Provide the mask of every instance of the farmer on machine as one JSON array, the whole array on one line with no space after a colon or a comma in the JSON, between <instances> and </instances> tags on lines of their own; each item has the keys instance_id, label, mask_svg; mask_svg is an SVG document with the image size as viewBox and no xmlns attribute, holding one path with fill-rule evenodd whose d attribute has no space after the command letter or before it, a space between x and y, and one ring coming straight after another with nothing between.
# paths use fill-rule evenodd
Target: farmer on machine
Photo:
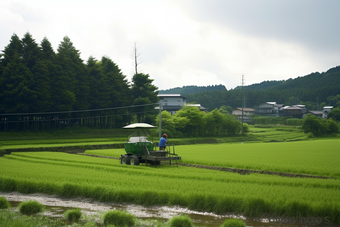
<instances>
[{"instance_id":1,"label":"farmer on machine","mask_svg":"<svg viewBox=\"0 0 340 227\"><path fill-rule=\"evenodd\" d=\"M160 150L165 150L166 146L166 143L168 143L167 139L165 138L167 138L167 134L163 134L163 137L160 138L159 144Z\"/></svg>"}]
</instances>

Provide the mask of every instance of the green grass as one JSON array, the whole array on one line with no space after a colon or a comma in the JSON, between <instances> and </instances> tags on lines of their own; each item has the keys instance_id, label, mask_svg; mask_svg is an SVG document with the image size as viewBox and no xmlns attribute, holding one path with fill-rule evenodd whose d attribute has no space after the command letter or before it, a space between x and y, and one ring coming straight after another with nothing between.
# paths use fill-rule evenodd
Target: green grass
<instances>
[{"instance_id":1,"label":"green grass","mask_svg":"<svg viewBox=\"0 0 340 227\"><path fill-rule=\"evenodd\" d=\"M249 134L250 134L256 137L260 141L265 142L286 141L290 141L305 140L309 139L307 134L304 133L300 128L301 127L293 126L262 126L256 125L254 126L249 126Z\"/></svg>"},{"instance_id":2,"label":"green grass","mask_svg":"<svg viewBox=\"0 0 340 227\"><path fill-rule=\"evenodd\" d=\"M145 205L180 205L194 210L219 213L233 212L242 213L248 216L258 216L263 213L279 215L329 216L332 222L338 223L340 219L339 215L340 195L339 191L340 181L329 179L286 178L274 176L256 174L246 175L210 170L186 167L164 166L155 167L120 165L118 160L96 158L62 153L36 152L26 152L24 153L13 153L0 158L0 191L16 191L24 193L41 193L54 194L64 197L74 197L81 196L96 199L101 201L124 202Z\"/></svg>"},{"instance_id":3,"label":"green grass","mask_svg":"<svg viewBox=\"0 0 340 227\"><path fill-rule=\"evenodd\" d=\"M127 212L119 210L111 210L113 211L108 211L108 212L104 214L104 224L107 225L113 225L117 227L131 227L135 225L135 217L131 214Z\"/></svg>"},{"instance_id":4,"label":"green grass","mask_svg":"<svg viewBox=\"0 0 340 227\"><path fill-rule=\"evenodd\" d=\"M20 213L29 215L38 213L43 211L44 207L44 206L36 201L24 201L26 202L21 202L19 205L19 209Z\"/></svg>"},{"instance_id":5,"label":"green grass","mask_svg":"<svg viewBox=\"0 0 340 227\"><path fill-rule=\"evenodd\" d=\"M82 216L81 209L71 209L73 210L68 210L64 212L64 216L67 220L72 221L79 221L79 220L81 217Z\"/></svg>"},{"instance_id":6,"label":"green grass","mask_svg":"<svg viewBox=\"0 0 340 227\"><path fill-rule=\"evenodd\" d=\"M172 227L193 227L193 223L191 219L187 215L184 215L180 216L176 216L172 218L169 222L169 226Z\"/></svg>"},{"instance_id":7,"label":"green grass","mask_svg":"<svg viewBox=\"0 0 340 227\"><path fill-rule=\"evenodd\" d=\"M231 218L233 219L226 219L221 227L246 227L245 223L241 220L239 219L235 219Z\"/></svg>"},{"instance_id":8,"label":"green grass","mask_svg":"<svg viewBox=\"0 0 340 227\"><path fill-rule=\"evenodd\" d=\"M87 150L83 153L88 154L97 155L111 157L120 157L122 153L123 154L126 154L125 149L103 149L101 150Z\"/></svg>"},{"instance_id":9,"label":"green grass","mask_svg":"<svg viewBox=\"0 0 340 227\"><path fill-rule=\"evenodd\" d=\"M0 146L4 149L32 148L41 147L71 146L120 143L126 142L129 135L132 134L133 131L121 129L105 129L101 130L97 129L67 129L63 130L59 130L42 132L0 132ZM259 126L249 126L250 130L251 131L244 136L222 137L182 138L169 138L171 142L178 145L183 144L221 143L255 141L260 142L305 140L309 139L307 134L303 133L299 127L293 126L273 126L269 127ZM158 140L157 135L153 139L156 143Z\"/></svg>"},{"instance_id":10,"label":"green grass","mask_svg":"<svg viewBox=\"0 0 340 227\"><path fill-rule=\"evenodd\" d=\"M16 212L6 209L8 210L0 210L0 226L7 227L41 227L45 226L52 227L59 227L65 225L58 219L48 219L47 217L39 216L24 216L20 215Z\"/></svg>"},{"instance_id":11,"label":"green grass","mask_svg":"<svg viewBox=\"0 0 340 227\"><path fill-rule=\"evenodd\" d=\"M271 171L316 175L334 177L340 177L340 168L339 170L340 157L338 149L340 146L340 139L329 139L325 140L304 141L280 143L255 143L233 144L200 145L180 146L176 147L176 151L182 158L183 162L197 164L215 166L237 168Z\"/></svg>"},{"instance_id":12,"label":"green grass","mask_svg":"<svg viewBox=\"0 0 340 227\"><path fill-rule=\"evenodd\" d=\"M0 209L6 209L10 207L10 205L6 198L4 197L0 197Z\"/></svg>"}]
</instances>

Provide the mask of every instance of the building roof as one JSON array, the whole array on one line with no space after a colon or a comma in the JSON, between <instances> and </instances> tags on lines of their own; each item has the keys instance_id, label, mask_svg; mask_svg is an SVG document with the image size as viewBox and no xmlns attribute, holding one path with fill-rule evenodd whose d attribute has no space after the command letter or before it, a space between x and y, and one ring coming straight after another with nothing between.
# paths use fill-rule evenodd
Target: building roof
<instances>
[{"instance_id":1,"label":"building roof","mask_svg":"<svg viewBox=\"0 0 340 227\"><path fill-rule=\"evenodd\" d=\"M158 94L157 96L160 98L164 98L175 97L186 99L187 98L179 94Z\"/></svg>"},{"instance_id":2,"label":"building roof","mask_svg":"<svg viewBox=\"0 0 340 227\"><path fill-rule=\"evenodd\" d=\"M190 106L197 107L201 110L203 110L207 109L199 104L186 104L186 106Z\"/></svg>"},{"instance_id":3,"label":"building roof","mask_svg":"<svg viewBox=\"0 0 340 227\"><path fill-rule=\"evenodd\" d=\"M296 106L287 106L282 109L286 110L301 110L301 108Z\"/></svg>"},{"instance_id":4,"label":"building roof","mask_svg":"<svg viewBox=\"0 0 340 227\"><path fill-rule=\"evenodd\" d=\"M255 109L251 108L243 108L243 111L255 112ZM242 112L242 108L241 107L237 107L237 108L234 109L237 110L241 110Z\"/></svg>"},{"instance_id":5,"label":"building roof","mask_svg":"<svg viewBox=\"0 0 340 227\"><path fill-rule=\"evenodd\" d=\"M323 113L323 111L308 111L311 113L315 115L322 115Z\"/></svg>"}]
</instances>

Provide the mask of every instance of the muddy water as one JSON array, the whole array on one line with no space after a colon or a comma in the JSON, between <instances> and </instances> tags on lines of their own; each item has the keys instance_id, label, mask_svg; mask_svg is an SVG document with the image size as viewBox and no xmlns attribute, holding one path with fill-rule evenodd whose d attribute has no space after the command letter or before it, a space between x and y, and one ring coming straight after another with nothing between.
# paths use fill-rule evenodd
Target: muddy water
<instances>
[{"instance_id":1,"label":"muddy water","mask_svg":"<svg viewBox=\"0 0 340 227\"><path fill-rule=\"evenodd\" d=\"M203 227L214 227L221 226L224 220L228 218L239 218L244 220L247 226L262 227L270 227L268 226L277 227L289 227L316 226L319 220L303 220L303 224L298 225L296 220L290 219L277 219L279 220L265 218L263 219L247 219L241 216L237 216L232 214L224 215L218 215L211 213L198 212L179 207L156 206L152 207L146 207L128 204L103 203L82 198L65 199L54 196L41 194L31 194L27 195L14 192L10 193L6 193L0 192L0 196L7 198L11 205L13 210L16 210L20 202L30 200L34 200L45 205L46 209L42 215L48 216L54 218L61 218L66 210L74 208L81 208L83 214L87 217L86 220L90 221L94 221L99 224L103 223L101 217L105 212L113 209L124 210L132 214L139 219L160 220L165 222L175 216L186 214L192 219L195 226Z\"/></svg>"}]
</instances>

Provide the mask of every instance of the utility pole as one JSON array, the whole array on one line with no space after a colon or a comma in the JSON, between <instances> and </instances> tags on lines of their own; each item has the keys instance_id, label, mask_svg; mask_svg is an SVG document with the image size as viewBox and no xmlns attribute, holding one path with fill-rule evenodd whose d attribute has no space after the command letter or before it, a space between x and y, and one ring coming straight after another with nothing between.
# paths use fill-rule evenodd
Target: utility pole
<instances>
[{"instance_id":1,"label":"utility pole","mask_svg":"<svg viewBox=\"0 0 340 227\"><path fill-rule=\"evenodd\" d=\"M243 92L244 93L243 89L244 81L244 75L242 75L242 87L241 92L242 92L241 96L242 104L242 113L241 126L241 130L243 136L244 134L243 123L244 119L243 121L244 115L244 96Z\"/></svg>"},{"instance_id":2,"label":"utility pole","mask_svg":"<svg viewBox=\"0 0 340 227\"><path fill-rule=\"evenodd\" d=\"M159 101L159 138L161 138L161 101Z\"/></svg>"}]
</instances>

